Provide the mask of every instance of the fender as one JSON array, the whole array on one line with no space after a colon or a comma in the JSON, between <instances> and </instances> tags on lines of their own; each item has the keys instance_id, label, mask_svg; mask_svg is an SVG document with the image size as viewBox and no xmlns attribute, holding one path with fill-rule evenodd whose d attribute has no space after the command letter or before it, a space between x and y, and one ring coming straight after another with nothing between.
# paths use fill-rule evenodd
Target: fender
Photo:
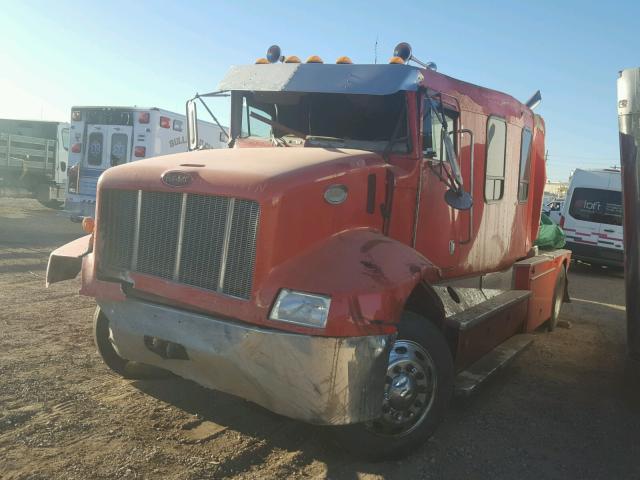
<instances>
[{"instance_id":1,"label":"fender","mask_svg":"<svg viewBox=\"0 0 640 480\"><path fill-rule=\"evenodd\" d=\"M419 283L435 281L438 277L438 269L426 258L411 247L370 229L357 229L336 234L304 253L286 261L273 270L258 293L258 303L271 304L280 289L285 288L312 293L331 295L331 306L327 324L322 336L356 336L389 333L394 333L402 312L409 297Z\"/></svg>"},{"instance_id":2,"label":"fender","mask_svg":"<svg viewBox=\"0 0 640 480\"><path fill-rule=\"evenodd\" d=\"M83 257L92 251L93 240L93 236L89 234L62 246L52 252L49 257L46 275L46 285L48 288L50 284L75 278L81 270L82 266Z\"/></svg>"}]
</instances>

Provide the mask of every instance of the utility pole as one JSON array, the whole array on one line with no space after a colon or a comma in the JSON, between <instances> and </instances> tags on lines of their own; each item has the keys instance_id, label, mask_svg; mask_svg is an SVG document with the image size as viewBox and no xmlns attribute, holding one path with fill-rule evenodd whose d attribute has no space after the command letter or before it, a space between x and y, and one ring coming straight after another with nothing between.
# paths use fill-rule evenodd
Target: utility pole
<instances>
[{"instance_id":1,"label":"utility pole","mask_svg":"<svg viewBox=\"0 0 640 480\"><path fill-rule=\"evenodd\" d=\"M640 127L640 67L621 71L617 83L621 174L622 180L624 224L626 311L627 321L628 371L640 385L640 298L638 294L640 286Z\"/></svg>"}]
</instances>

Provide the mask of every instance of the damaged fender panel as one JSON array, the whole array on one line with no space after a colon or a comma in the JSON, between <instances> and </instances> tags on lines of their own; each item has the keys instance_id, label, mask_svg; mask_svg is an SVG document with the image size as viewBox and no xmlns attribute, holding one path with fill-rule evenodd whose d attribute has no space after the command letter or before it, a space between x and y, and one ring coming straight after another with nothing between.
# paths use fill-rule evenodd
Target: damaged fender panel
<instances>
[{"instance_id":1,"label":"damaged fender panel","mask_svg":"<svg viewBox=\"0 0 640 480\"><path fill-rule=\"evenodd\" d=\"M395 332L395 325L399 320L407 300L416 285L423 280L429 282L437 278L437 268L427 259L409 246L370 229L358 229L337 234L301 255L290 259L274 269L263 288L258 293L260 303L270 304L280 287L299 291L331 295L331 308L324 335L339 336L351 336L390 333Z\"/></svg>"},{"instance_id":2,"label":"damaged fender panel","mask_svg":"<svg viewBox=\"0 0 640 480\"><path fill-rule=\"evenodd\" d=\"M160 367L205 386L241 397L282 415L316 424L337 425L366 421L379 417L382 404L388 355L395 336L389 335L338 338L304 335L249 326L239 323L131 299L119 302L99 301L100 308L109 319L113 345L123 358ZM151 344L172 344L173 354L159 352Z\"/></svg>"},{"instance_id":3,"label":"damaged fender panel","mask_svg":"<svg viewBox=\"0 0 640 480\"><path fill-rule=\"evenodd\" d=\"M83 257L92 251L92 235L86 235L71 242L53 251L50 255L47 268L46 277L46 287L53 283L75 278L81 270Z\"/></svg>"}]
</instances>

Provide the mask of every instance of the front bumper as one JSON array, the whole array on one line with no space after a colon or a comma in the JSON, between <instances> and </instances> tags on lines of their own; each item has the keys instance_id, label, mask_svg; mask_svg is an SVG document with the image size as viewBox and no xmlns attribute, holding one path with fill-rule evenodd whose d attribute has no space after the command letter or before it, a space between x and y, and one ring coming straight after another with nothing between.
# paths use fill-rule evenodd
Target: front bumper
<instances>
[{"instance_id":1,"label":"front bumper","mask_svg":"<svg viewBox=\"0 0 640 480\"><path fill-rule=\"evenodd\" d=\"M259 328L132 299L121 302L99 301L100 308L109 319L115 348L123 358L160 367L205 386L241 397L282 415L316 424L336 425L363 422L380 416L389 350L394 340L394 335L354 337L324 337L303 335ZM168 358L153 351L149 346L153 339L177 344L186 359Z\"/></svg>"}]
</instances>

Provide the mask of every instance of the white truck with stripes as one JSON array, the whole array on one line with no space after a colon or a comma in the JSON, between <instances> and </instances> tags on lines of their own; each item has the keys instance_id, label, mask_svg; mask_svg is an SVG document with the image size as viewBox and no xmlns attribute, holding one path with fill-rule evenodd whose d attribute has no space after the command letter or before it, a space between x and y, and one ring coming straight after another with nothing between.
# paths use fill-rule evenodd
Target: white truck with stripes
<instances>
[{"instance_id":1,"label":"white truck with stripes","mask_svg":"<svg viewBox=\"0 0 640 480\"><path fill-rule=\"evenodd\" d=\"M101 174L110 167L142 159L187 151L186 117L181 114L157 108L95 106L97 107L73 107L71 113L68 191L66 199L65 208L73 221L81 221L84 216L94 216L97 181ZM198 121L198 133L201 148L226 148L227 133L225 127L202 121Z\"/></svg>"}]
</instances>

